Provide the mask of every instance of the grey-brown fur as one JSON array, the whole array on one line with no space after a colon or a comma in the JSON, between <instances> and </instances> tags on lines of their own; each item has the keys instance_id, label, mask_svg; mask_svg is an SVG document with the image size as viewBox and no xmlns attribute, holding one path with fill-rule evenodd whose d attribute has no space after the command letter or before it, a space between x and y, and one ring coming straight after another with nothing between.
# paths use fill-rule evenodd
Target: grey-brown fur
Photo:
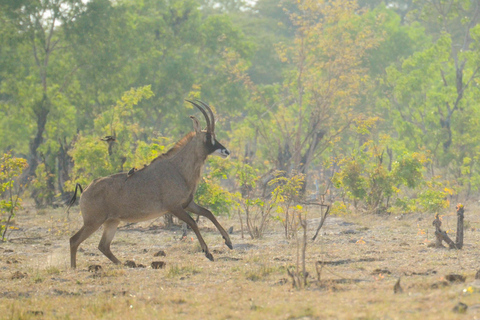
<instances>
[{"instance_id":1,"label":"grey-brown fur","mask_svg":"<svg viewBox=\"0 0 480 320\"><path fill-rule=\"evenodd\" d=\"M110 251L110 245L120 222L137 222L156 218L170 212L188 224L195 233L207 258L214 260L199 231L198 226L186 211L207 217L213 222L225 240L227 247L232 248L229 236L209 210L200 206L193 201L195 192L201 175L202 168L208 155L214 153L226 158L230 152L215 139L213 114L208 105L199 101L209 112L212 118L208 120L208 115L198 103L188 101L202 111L207 121L207 130L201 130L198 120L193 117L194 131L188 134L166 153L156 158L147 166L137 171L126 179L127 173L120 173L94 180L83 192L80 199L80 208L84 221L83 227L70 239L71 261L71 267L76 268L76 253L80 244L103 225L104 231L98 247L101 252L117 265L121 262ZM71 202L75 201L76 190Z\"/></svg>"}]
</instances>

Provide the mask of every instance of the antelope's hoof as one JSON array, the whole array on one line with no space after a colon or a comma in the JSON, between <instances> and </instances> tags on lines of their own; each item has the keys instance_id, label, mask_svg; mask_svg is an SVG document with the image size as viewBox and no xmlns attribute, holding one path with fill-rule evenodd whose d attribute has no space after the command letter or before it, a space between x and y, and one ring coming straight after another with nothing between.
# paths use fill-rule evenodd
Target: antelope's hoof
<instances>
[{"instance_id":1,"label":"antelope's hoof","mask_svg":"<svg viewBox=\"0 0 480 320\"><path fill-rule=\"evenodd\" d=\"M210 261L214 261L213 255L209 252L208 251L205 255Z\"/></svg>"},{"instance_id":2,"label":"antelope's hoof","mask_svg":"<svg viewBox=\"0 0 480 320\"><path fill-rule=\"evenodd\" d=\"M233 249L233 247L230 239L225 237L222 238L225 240L225 243L227 246L228 247L231 249Z\"/></svg>"}]
</instances>

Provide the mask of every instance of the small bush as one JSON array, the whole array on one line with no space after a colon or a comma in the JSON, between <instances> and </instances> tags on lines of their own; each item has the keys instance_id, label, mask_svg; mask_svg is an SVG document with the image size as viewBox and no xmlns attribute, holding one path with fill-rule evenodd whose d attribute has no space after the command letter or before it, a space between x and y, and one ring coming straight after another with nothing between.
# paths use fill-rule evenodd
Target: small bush
<instances>
[{"instance_id":1,"label":"small bush","mask_svg":"<svg viewBox=\"0 0 480 320\"><path fill-rule=\"evenodd\" d=\"M27 166L27 162L25 159L13 157L10 153L5 153L0 160L0 231L2 235L2 241L5 241L6 234L10 223L18 211L21 207L22 200L20 197L22 187L17 180Z\"/></svg>"},{"instance_id":2,"label":"small bush","mask_svg":"<svg viewBox=\"0 0 480 320\"><path fill-rule=\"evenodd\" d=\"M434 212L447 206L446 195L441 185L433 180L427 181L424 176L424 164L429 161L425 156L419 153L403 153L395 160L391 162L391 167L384 165L383 152L379 151L382 146L375 145L372 141L368 141L351 156L343 158L339 163L340 169L333 177L334 187L342 189L347 199L352 199L356 209L360 205L369 212L395 212L399 211L406 212L418 211L425 212ZM414 190L422 188L417 197L412 199L401 195L402 190Z\"/></svg>"}]
</instances>

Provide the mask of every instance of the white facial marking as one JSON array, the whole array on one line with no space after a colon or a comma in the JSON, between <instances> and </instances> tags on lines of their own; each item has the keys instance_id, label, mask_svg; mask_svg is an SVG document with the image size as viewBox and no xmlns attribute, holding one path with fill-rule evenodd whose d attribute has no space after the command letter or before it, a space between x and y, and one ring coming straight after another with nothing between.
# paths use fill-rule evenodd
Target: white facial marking
<instances>
[{"instance_id":1,"label":"white facial marking","mask_svg":"<svg viewBox=\"0 0 480 320\"><path fill-rule=\"evenodd\" d=\"M218 156L222 158L227 158L230 153L227 149L218 149L216 150L211 154L214 155Z\"/></svg>"}]
</instances>

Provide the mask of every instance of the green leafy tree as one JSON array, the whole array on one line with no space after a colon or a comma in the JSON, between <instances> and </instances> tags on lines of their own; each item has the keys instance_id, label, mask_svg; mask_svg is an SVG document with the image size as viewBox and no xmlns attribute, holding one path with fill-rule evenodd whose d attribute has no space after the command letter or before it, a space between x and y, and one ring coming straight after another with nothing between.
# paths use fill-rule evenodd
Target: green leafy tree
<instances>
[{"instance_id":1,"label":"green leafy tree","mask_svg":"<svg viewBox=\"0 0 480 320\"><path fill-rule=\"evenodd\" d=\"M478 163L474 160L479 151L478 130L477 122L479 110L477 84L480 70L479 41L479 4L475 1L456 1L447 6L445 1L424 2L418 17L432 37L432 41L422 50L416 52L404 60L400 67L392 66L387 69L390 94L389 98L388 123L393 125L398 135L411 150L425 149L432 154L431 174L436 176L435 169L446 181L452 181L458 191L464 190L467 196L471 190L478 190ZM464 172L469 177L465 180Z\"/></svg>"},{"instance_id":2,"label":"green leafy tree","mask_svg":"<svg viewBox=\"0 0 480 320\"><path fill-rule=\"evenodd\" d=\"M123 171L136 166L139 168L148 163L141 163L141 161L149 160L159 151L163 150L164 147L154 143L150 148L142 143L141 148L137 153L138 146L137 139L141 133L141 129L137 121L137 114L142 112L141 108L137 108L138 104L144 99L148 99L152 96L152 92L149 86L126 91L121 99L109 110L104 112L95 120L96 134L92 135L80 136L74 146L70 154L74 162L72 174L72 178L67 184L68 190L73 190L77 182L83 185L87 184L93 179L104 176ZM111 136L110 141L101 141L99 137ZM136 159L137 154L141 157Z\"/></svg>"},{"instance_id":3,"label":"green leafy tree","mask_svg":"<svg viewBox=\"0 0 480 320\"><path fill-rule=\"evenodd\" d=\"M277 45L277 51L282 62L286 65L282 86L257 87L249 109L256 110L245 125L254 128L247 128L253 141L246 145L251 145L278 170L303 173L307 177L312 164L343 131L348 127L350 123L364 111L364 97L371 86L367 68L363 63L369 50L376 47L381 39L381 35L374 32L375 28L353 1L342 0L330 2L307 1L291 4L289 15L294 32L294 39ZM307 184L306 180L302 192L304 192Z\"/></svg>"},{"instance_id":4,"label":"green leafy tree","mask_svg":"<svg viewBox=\"0 0 480 320\"><path fill-rule=\"evenodd\" d=\"M349 154L341 158L338 163L339 170L335 174L332 180L335 187L341 190L348 199L353 200L354 207L369 212L381 213L398 211L407 212L417 211L426 212L437 211L444 208L449 202L444 200L446 193L441 191L442 185L436 178L427 179L425 173L429 161L424 154L417 152L408 152L405 148L395 146L395 142L391 137L382 136L377 140L369 139L374 137L373 130L379 118L376 118L356 123L355 130L358 143ZM412 191L416 192L416 196L406 196ZM394 146L393 150L390 146Z\"/></svg>"},{"instance_id":5,"label":"green leafy tree","mask_svg":"<svg viewBox=\"0 0 480 320\"><path fill-rule=\"evenodd\" d=\"M235 195L222 186L221 182L227 180L228 176L227 176L232 170L232 164L230 160L226 160L215 157L210 157L207 162L207 169L198 186L195 196L196 201L201 205L208 208L216 215L230 215L237 205L236 199Z\"/></svg>"},{"instance_id":6,"label":"green leafy tree","mask_svg":"<svg viewBox=\"0 0 480 320\"><path fill-rule=\"evenodd\" d=\"M0 23L9 30L15 31L9 35L14 39L8 43L12 49L21 59L15 62L12 67L8 68L9 74L3 74L2 85L3 94L11 98L4 101L4 112L10 113L13 108L17 108L23 116L24 123L31 125L29 133L28 150L28 160L29 164L27 176L34 176L37 167L42 161L39 149L44 141L46 131L54 109L60 112L60 118L63 111L69 110L69 102L65 98L70 78L67 76L76 68L68 63L70 56L65 49L61 30L76 18L82 12L84 5L80 0L50 0L46 1L3 1L0 5L0 9L3 13Z\"/></svg>"},{"instance_id":7,"label":"green leafy tree","mask_svg":"<svg viewBox=\"0 0 480 320\"><path fill-rule=\"evenodd\" d=\"M21 185L18 178L27 166L27 162L24 158L13 157L10 153L5 153L0 160L0 211L1 215L0 226L0 231L2 234L2 241L5 241L6 234L9 228L9 224L21 207L22 199L20 198L21 190Z\"/></svg>"},{"instance_id":8,"label":"green leafy tree","mask_svg":"<svg viewBox=\"0 0 480 320\"><path fill-rule=\"evenodd\" d=\"M299 226L299 223L301 219L301 215L302 207L297 204L300 198L299 198L304 182L305 178L303 174L294 174L290 177L286 177L285 172L276 172L276 177L269 182L269 184L275 187L271 194L275 204L277 205L277 212L278 214L277 219L281 221L284 227L285 233L285 238L288 238L293 235L296 236L296 230Z\"/></svg>"},{"instance_id":9,"label":"green leafy tree","mask_svg":"<svg viewBox=\"0 0 480 320\"><path fill-rule=\"evenodd\" d=\"M247 231L252 239L257 239L263 237L264 232L272 219L277 205L277 201L276 198L264 199L258 195L257 183L260 178L256 169L243 161L237 161L234 166L235 178L241 193L237 195L239 206L239 216L242 228L242 238L243 236L243 225L242 212L245 216L245 223Z\"/></svg>"}]
</instances>

